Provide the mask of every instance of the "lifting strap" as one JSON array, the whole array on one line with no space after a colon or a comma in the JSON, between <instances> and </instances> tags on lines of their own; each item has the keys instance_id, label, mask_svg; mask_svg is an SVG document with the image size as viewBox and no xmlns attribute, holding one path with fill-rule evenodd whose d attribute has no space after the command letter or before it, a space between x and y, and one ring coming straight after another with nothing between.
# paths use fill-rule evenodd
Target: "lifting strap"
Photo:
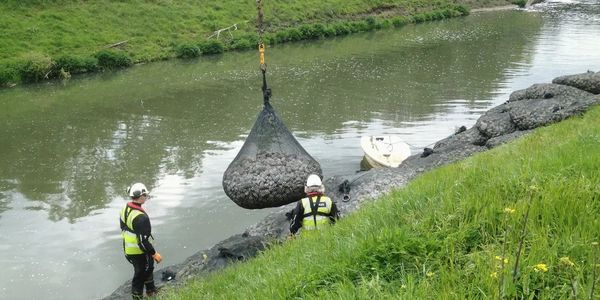
<instances>
[{"instance_id":1,"label":"lifting strap","mask_svg":"<svg viewBox=\"0 0 600 300\"><path fill-rule=\"evenodd\" d=\"M317 227L317 222L316 217L318 213L319 204L320 202L321 197L320 194L317 198L315 203L313 203L312 198L311 196L308 197L310 206L311 206L311 210L315 227Z\"/></svg>"}]
</instances>

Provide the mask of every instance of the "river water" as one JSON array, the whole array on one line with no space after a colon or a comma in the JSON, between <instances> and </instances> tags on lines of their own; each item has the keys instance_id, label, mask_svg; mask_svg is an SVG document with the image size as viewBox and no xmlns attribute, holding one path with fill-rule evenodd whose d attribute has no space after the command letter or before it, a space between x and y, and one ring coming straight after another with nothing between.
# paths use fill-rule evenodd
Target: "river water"
<instances>
[{"instance_id":1,"label":"river water","mask_svg":"<svg viewBox=\"0 0 600 300\"><path fill-rule=\"evenodd\" d=\"M168 265L182 262L185 258L255 224L271 210L243 210L226 197L220 184L223 172L239 150L262 105L257 53L250 51L188 61L179 60L141 65L122 71L79 77L66 81L23 86L0 90L0 299L87 299L104 297L132 276L132 268L123 258L117 216L126 201L125 188L139 180L151 188L153 197L145 206L152 219L155 245ZM351 174L358 170L362 154L359 143L361 135L400 134L416 152L455 131L461 125L471 126L484 111L507 100L510 92L566 74L600 70L600 5L595 1L562 1L549 1L530 10L475 13L469 17L312 42L291 44L267 49L268 77L274 96L272 102L280 117L308 152L320 162L325 176Z\"/></svg>"}]
</instances>

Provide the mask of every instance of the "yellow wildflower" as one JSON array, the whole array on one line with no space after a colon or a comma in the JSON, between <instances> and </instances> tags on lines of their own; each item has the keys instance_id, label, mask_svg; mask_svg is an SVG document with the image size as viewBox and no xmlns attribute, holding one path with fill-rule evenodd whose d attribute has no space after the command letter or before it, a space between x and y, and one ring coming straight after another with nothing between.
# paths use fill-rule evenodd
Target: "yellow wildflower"
<instances>
[{"instance_id":1,"label":"yellow wildflower","mask_svg":"<svg viewBox=\"0 0 600 300\"><path fill-rule=\"evenodd\" d=\"M402 284L401 287L402 289L406 289L407 286L404 284Z\"/></svg>"},{"instance_id":2,"label":"yellow wildflower","mask_svg":"<svg viewBox=\"0 0 600 300\"><path fill-rule=\"evenodd\" d=\"M504 213L509 214L513 214L516 210L512 208L508 207L504 208Z\"/></svg>"},{"instance_id":3,"label":"yellow wildflower","mask_svg":"<svg viewBox=\"0 0 600 300\"><path fill-rule=\"evenodd\" d=\"M427 277L431 277L435 275L435 273L430 271L431 272L427 272L426 275Z\"/></svg>"},{"instance_id":4,"label":"yellow wildflower","mask_svg":"<svg viewBox=\"0 0 600 300\"><path fill-rule=\"evenodd\" d=\"M547 265L543 263L540 263L533 266L533 267L536 272L547 272L548 270L548 269Z\"/></svg>"},{"instance_id":5,"label":"yellow wildflower","mask_svg":"<svg viewBox=\"0 0 600 300\"><path fill-rule=\"evenodd\" d=\"M498 276L497 272L494 272L490 274L490 278L491 277L495 279L499 277Z\"/></svg>"},{"instance_id":6,"label":"yellow wildflower","mask_svg":"<svg viewBox=\"0 0 600 300\"><path fill-rule=\"evenodd\" d=\"M561 257L559 260L560 264L566 266L570 267L575 265L570 259L569 257L565 256L566 257Z\"/></svg>"},{"instance_id":7,"label":"yellow wildflower","mask_svg":"<svg viewBox=\"0 0 600 300\"><path fill-rule=\"evenodd\" d=\"M504 264L508 264L509 261L508 258L503 258L500 256L495 256L495 259L501 262L502 262L503 260Z\"/></svg>"},{"instance_id":8,"label":"yellow wildflower","mask_svg":"<svg viewBox=\"0 0 600 300\"><path fill-rule=\"evenodd\" d=\"M597 242L593 242L590 244L594 247L596 247L600 244Z\"/></svg>"},{"instance_id":9,"label":"yellow wildflower","mask_svg":"<svg viewBox=\"0 0 600 300\"><path fill-rule=\"evenodd\" d=\"M537 191L538 190L538 186L534 185L530 185L532 186L529 186L529 189L532 191Z\"/></svg>"}]
</instances>

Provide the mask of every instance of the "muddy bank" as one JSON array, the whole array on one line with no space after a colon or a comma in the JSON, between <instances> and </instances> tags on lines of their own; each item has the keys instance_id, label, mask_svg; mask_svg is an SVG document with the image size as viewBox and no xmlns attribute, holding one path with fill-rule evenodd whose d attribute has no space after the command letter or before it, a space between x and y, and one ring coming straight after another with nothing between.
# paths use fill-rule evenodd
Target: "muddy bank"
<instances>
[{"instance_id":1,"label":"muddy bank","mask_svg":"<svg viewBox=\"0 0 600 300\"><path fill-rule=\"evenodd\" d=\"M352 176L334 176L325 180L327 194L336 202L343 216L353 212L360 208L363 203L371 201L395 188L401 188L416 176L431 169L463 159L472 155L501 145L529 133L536 128L561 121L571 116L582 114L592 106L600 103L600 72L588 72L582 74L563 76L554 79L552 83L535 84L526 89L513 92L506 102L489 110L479 118L474 126L468 129L463 127L456 133L438 142L431 148L427 148L421 153L411 156L397 168L375 169ZM223 268L232 262L245 260L255 256L271 244L284 241L289 232L288 228L289 222L286 215L296 204L291 204L282 207L243 233L232 236L208 249L200 251L179 264L155 271L155 280L158 286L183 284L190 277L209 273ZM130 282L126 282L105 299L130 299Z\"/></svg>"}]
</instances>

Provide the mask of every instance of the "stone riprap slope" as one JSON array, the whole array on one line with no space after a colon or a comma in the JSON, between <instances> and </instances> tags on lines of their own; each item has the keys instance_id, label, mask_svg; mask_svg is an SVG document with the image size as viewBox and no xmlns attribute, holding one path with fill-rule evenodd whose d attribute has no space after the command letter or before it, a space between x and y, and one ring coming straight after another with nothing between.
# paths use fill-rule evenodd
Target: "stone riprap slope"
<instances>
[{"instance_id":1,"label":"stone riprap slope","mask_svg":"<svg viewBox=\"0 0 600 300\"><path fill-rule=\"evenodd\" d=\"M361 204L373 200L394 189L403 187L418 174L446 164L461 160L474 154L504 144L521 136L540 126L545 126L585 112L592 106L600 103L600 72L588 72L583 74L564 76L554 79L552 84L535 84L526 89L517 91L511 94L507 102L491 109L481 116L473 127L462 130L436 143L432 149L426 148L423 153L411 156L397 168L374 169L352 176L335 176L325 181L327 193L335 201L344 216L360 208ZM255 256L261 251L265 250L269 243L284 241L288 234L289 219L287 214L295 204L288 204L269 216L243 233L228 238L209 249L199 251L182 263L155 272L155 279L158 286L183 284L190 277L207 273L223 268L233 261L244 260ZM130 299L130 282L126 282L105 299Z\"/></svg>"}]
</instances>

